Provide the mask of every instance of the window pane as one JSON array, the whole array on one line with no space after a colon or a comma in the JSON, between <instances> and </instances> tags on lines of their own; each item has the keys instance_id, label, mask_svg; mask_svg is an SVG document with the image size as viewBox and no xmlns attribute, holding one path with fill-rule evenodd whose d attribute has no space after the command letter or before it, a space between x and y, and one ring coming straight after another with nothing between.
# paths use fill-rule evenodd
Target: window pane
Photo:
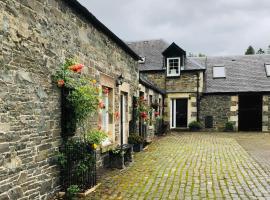
<instances>
[{"instance_id":1,"label":"window pane","mask_svg":"<svg viewBox=\"0 0 270 200\"><path fill-rule=\"evenodd\" d=\"M266 71L267 76L270 76L270 64L267 64L265 65Z\"/></svg>"},{"instance_id":2,"label":"window pane","mask_svg":"<svg viewBox=\"0 0 270 200\"><path fill-rule=\"evenodd\" d=\"M226 77L225 72L225 67L213 67L213 77L216 78L222 78Z\"/></svg>"}]
</instances>

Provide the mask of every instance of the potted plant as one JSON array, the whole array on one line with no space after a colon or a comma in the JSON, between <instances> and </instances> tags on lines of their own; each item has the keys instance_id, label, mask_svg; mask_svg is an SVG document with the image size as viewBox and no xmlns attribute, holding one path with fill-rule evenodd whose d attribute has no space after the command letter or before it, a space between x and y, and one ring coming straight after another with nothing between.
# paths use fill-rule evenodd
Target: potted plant
<instances>
[{"instance_id":1,"label":"potted plant","mask_svg":"<svg viewBox=\"0 0 270 200\"><path fill-rule=\"evenodd\" d=\"M190 131L198 131L202 129L202 124L200 122L196 121L193 121L189 123L189 127Z\"/></svg>"},{"instance_id":2,"label":"potted plant","mask_svg":"<svg viewBox=\"0 0 270 200\"><path fill-rule=\"evenodd\" d=\"M133 144L133 151L135 152L139 152L143 150L143 144L144 140L143 137L142 137L137 134L130 134L129 139L128 137L128 142L129 144Z\"/></svg>"},{"instance_id":3,"label":"potted plant","mask_svg":"<svg viewBox=\"0 0 270 200\"><path fill-rule=\"evenodd\" d=\"M226 122L225 125L224 131L227 132L233 132L234 130L234 126L233 122Z\"/></svg>"},{"instance_id":4,"label":"potted plant","mask_svg":"<svg viewBox=\"0 0 270 200\"><path fill-rule=\"evenodd\" d=\"M107 135L104 131L100 130L92 129L94 130L91 130L87 133L85 137L86 141L91 147L94 150L96 150L97 146L101 144L107 137Z\"/></svg>"}]
</instances>

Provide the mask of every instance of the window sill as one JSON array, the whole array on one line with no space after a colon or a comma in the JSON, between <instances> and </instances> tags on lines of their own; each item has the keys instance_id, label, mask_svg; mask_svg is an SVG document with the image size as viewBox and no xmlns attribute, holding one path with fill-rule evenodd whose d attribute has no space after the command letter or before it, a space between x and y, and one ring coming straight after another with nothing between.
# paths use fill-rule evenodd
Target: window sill
<instances>
[{"instance_id":1,"label":"window sill","mask_svg":"<svg viewBox=\"0 0 270 200\"><path fill-rule=\"evenodd\" d=\"M109 151L114 149L115 147L116 146L112 143L104 145L101 145L100 149L101 153L105 153Z\"/></svg>"}]
</instances>

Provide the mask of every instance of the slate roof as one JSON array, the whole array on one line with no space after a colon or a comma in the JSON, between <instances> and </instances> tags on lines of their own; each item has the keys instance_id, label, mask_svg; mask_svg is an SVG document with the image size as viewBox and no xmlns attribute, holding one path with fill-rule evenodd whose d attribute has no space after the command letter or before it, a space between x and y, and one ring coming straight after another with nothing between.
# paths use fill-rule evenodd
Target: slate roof
<instances>
[{"instance_id":1,"label":"slate roof","mask_svg":"<svg viewBox=\"0 0 270 200\"><path fill-rule=\"evenodd\" d=\"M140 74L139 81L141 84L147 87L152 89L157 92L164 95L165 93L165 91L161 89L148 80L143 74Z\"/></svg>"},{"instance_id":2,"label":"slate roof","mask_svg":"<svg viewBox=\"0 0 270 200\"><path fill-rule=\"evenodd\" d=\"M77 12L77 14L82 16L87 20L98 30L102 32L110 38L117 44L127 53L133 58L137 60L141 59L140 58L130 47L117 36L110 30L101 22L86 8L80 4L77 0L64 0L62 1L68 4L73 10Z\"/></svg>"},{"instance_id":3,"label":"slate roof","mask_svg":"<svg viewBox=\"0 0 270 200\"><path fill-rule=\"evenodd\" d=\"M159 40L152 40L133 42L128 42L129 47L135 51L139 56L144 57L145 57L145 62L144 64L140 64L139 69L141 71L150 71L165 70L163 62L163 57L162 53L170 46L168 43L161 39L157 39ZM192 58L187 58L186 61L184 70L204 70L204 65L202 65Z\"/></svg>"},{"instance_id":4,"label":"slate roof","mask_svg":"<svg viewBox=\"0 0 270 200\"><path fill-rule=\"evenodd\" d=\"M163 67L163 58L162 53L169 45L168 43L161 39L159 40L150 40L146 41L130 42L127 43L131 49L133 49L139 56L144 57L145 57L145 62L144 64L140 64L139 69L139 70L143 71L154 70L164 70Z\"/></svg>"},{"instance_id":5,"label":"slate roof","mask_svg":"<svg viewBox=\"0 0 270 200\"><path fill-rule=\"evenodd\" d=\"M266 77L265 63L270 63L270 55L250 55L246 56L239 56L217 57L209 57L198 60L206 63L205 86L205 93L224 93L247 92L270 92L270 77ZM213 66L225 66L226 78L213 78Z\"/></svg>"}]
</instances>

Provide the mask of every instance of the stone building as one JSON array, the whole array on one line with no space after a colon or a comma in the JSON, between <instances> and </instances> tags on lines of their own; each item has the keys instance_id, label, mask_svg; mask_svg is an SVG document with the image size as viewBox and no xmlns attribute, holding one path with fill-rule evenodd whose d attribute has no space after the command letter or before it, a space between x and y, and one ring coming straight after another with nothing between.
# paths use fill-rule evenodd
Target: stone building
<instances>
[{"instance_id":1,"label":"stone building","mask_svg":"<svg viewBox=\"0 0 270 200\"><path fill-rule=\"evenodd\" d=\"M75 0L50 0L46 1L30 0L25 1L15 0L0 1L0 138L0 199L10 199L14 200L25 199L49 199L59 188L59 172L55 162L55 155L61 142L61 114L60 91L52 79L52 76L66 58L74 57L85 66L83 73L96 79L102 87L106 87L109 92L104 98L110 111L99 113L100 117L94 117L93 124L97 127L99 122L102 129L107 131L109 139L102 148L102 153L106 152L107 146L120 144L127 142L131 112L132 100L133 96L138 96L138 62L139 56L120 39L99 21L86 9ZM120 111L123 124L113 115ZM120 82L122 78L122 84L115 84Z\"/></svg>"},{"instance_id":2,"label":"stone building","mask_svg":"<svg viewBox=\"0 0 270 200\"><path fill-rule=\"evenodd\" d=\"M164 119L169 123L171 129L184 129L188 128L188 124L193 121L200 121L203 126L204 130L215 131L224 131L226 123L232 123L235 131L270 131L269 122L269 116L270 72L270 55L264 55L237 56L221 57L207 57L199 58L186 56L186 52L174 43L170 45L162 40L152 40L127 43L139 55L144 59L139 66L140 72L157 87L165 91L165 108Z\"/></svg>"}]
</instances>

